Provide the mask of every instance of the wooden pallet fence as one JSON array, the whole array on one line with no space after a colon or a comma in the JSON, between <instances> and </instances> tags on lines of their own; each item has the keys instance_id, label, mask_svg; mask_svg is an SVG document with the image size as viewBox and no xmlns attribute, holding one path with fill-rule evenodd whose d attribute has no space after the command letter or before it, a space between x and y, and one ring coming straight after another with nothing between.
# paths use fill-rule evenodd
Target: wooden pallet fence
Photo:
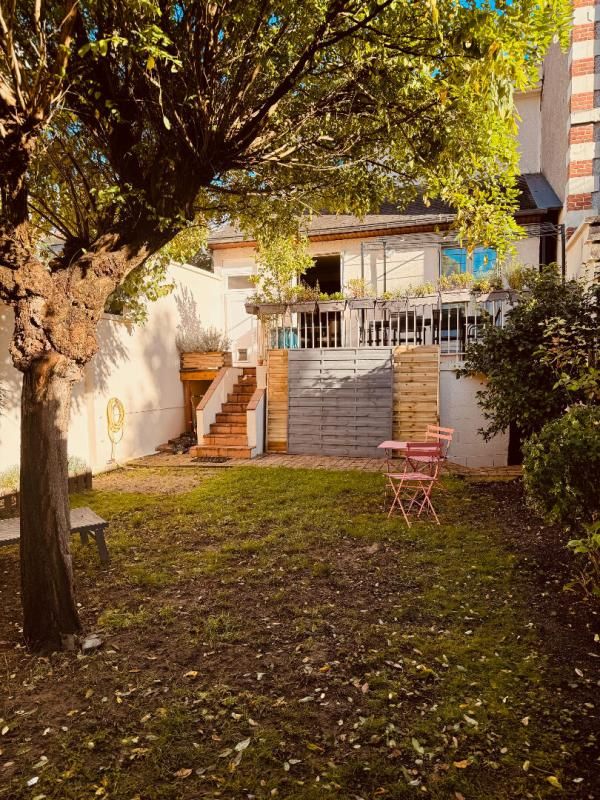
<instances>
[{"instance_id":1,"label":"wooden pallet fence","mask_svg":"<svg viewBox=\"0 0 600 800\"><path fill-rule=\"evenodd\" d=\"M267 452L286 453L288 446L288 425L289 409L288 386L288 350L273 350L268 352L267 365Z\"/></svg>"},{"instance_id":2,"label":"wooden pallet fence","mask_svg":"<svg viewBox=\"0 0 600 800\"><path fill-rule=\"evenodd\" d=\"M394 349L393 363L394 373L393 425L393 438L400 441L413 440L424 440L428 424L439 425L439 388L440 350L439 346L399 346Z\"/></svg>"}]
</instances>

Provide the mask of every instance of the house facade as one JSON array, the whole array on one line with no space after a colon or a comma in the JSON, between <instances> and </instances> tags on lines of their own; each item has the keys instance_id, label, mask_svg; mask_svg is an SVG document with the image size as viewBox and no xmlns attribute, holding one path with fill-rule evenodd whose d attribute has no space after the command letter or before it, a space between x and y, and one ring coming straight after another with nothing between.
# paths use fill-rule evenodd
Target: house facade
<instances>
[{"instance_id":1,"label":"house facade","mask_svg":"<svg viewBox=\"0 0 600 800\"><path fill-rule=\"evenodd\" d=\"M440 203L414 203L402 212L386 206L362 219L344 215L321 215L310 221L308 236L315 265L302 279L329 295L343 292L353 279L364 281L380 301L359 309L358 303L319 304L314 310L298 304L279 309L245 309L257 263L254 244L232 225L216 230L209 239L214 271L223 280L223 319L232 344L233 370L256 370L266 394L264 444L254 448L295 453L375 455L377 442L385 438L419 437L431 422L456 428L450 458L468 466L504 465L512 458L509 434L486 442L477 431L485 425L475 397L482 384L474 379L455 378L466 346L481 333L484 314L501 326L516 299L505 282L504 292L472 294L454 276L470 273L476 282L497 272L496 254L487 247L468 253L457 245L451 234L452 210ZM572 48L564 54L556 44L548 53L537 88L516 97L521 174L519 207L516 216L526 235L516 243L517 261L533 266L557 261L567 277L582 276L588 258L590 221L600 213L600 92L595 88L600 70L600 24L596 5L575 2ZM204 437L200 428L198 455L227 454L227 448L244 439L213 435L208 414L203 411ZM442 277L451 291L431 291ZM405 296L404 304L384 303L383 298Z\"/></svg>"}]
</instances>

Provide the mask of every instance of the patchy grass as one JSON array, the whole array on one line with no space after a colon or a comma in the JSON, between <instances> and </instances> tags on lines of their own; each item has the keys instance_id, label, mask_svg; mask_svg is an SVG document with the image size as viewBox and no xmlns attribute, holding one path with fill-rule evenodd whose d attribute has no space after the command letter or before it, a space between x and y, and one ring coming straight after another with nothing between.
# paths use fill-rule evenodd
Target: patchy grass
<instances>
[{"instance_id":1,"label":"patchy grass","mask_svg":"<svg viewBox=\"0 0 600 800\"><path fill-rule=\"evenodd\" d=\"M35 659L21 650L18 630L17 555L14 549L0 550L1 629L0 798L188 800L199 798L400 799L427 796L436 800L516 800L552 797L598 798L598 644L593 635L594 612L563 591L563 549L555 534L527 516L516 485L468 486L454 479L436 500L444 525L418 524L408 530L399 519L385 519L381 475L355 472L238 468L208 475L189 469L182 492L179 473L160 473L161 496L141 493L139 475L133 470L112 478L121 491L94 491L75 498L109 519L110 569L101 569L95 551L73 540L75 570L85 626L105 638L105 647L92 656L61 654Z\"/></svg>"}]
</instances>

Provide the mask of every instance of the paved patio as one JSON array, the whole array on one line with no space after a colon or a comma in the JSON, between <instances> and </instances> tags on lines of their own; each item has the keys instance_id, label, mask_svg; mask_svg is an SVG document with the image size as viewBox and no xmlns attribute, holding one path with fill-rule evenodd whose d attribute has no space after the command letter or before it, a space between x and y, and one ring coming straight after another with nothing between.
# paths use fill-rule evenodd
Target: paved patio
<instances>
[{"instance_id":1,"label":"paved patio","mask_svg":"<svg viewBox=\"0 0 600 800\"><path fill-rule=\"evenodd\" d=\"M209 468L221 469L240 466L263 467L283 467L301 469L354 470L372 472L382 472L385 468L385 462L383 458L346 457L315 455L266 454L253 459L232 459L223 463L194 461L188 454L158 453L128 462L127 466L134 467ZM522 471L521 466L468 467L448 461L444 469L446 473L485 480L508 480L520 476Z\"/></svg>"}]
</instances>

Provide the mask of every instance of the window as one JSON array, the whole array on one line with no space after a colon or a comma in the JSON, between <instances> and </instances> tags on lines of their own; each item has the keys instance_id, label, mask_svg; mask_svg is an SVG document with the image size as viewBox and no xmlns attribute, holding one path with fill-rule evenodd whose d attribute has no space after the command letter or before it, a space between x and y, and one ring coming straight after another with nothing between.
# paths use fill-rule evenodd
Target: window
<instances>
[{"instance_id":1,"label":"window","mask_svg":"<svg viewBox=\"0 0 600 800\"><path fill-rule=\"evenodd\" d=\"M318 283L321 292L330 294L341 291L341 258L340 254L331 255L317 256L313 258L314 266L308 269L306 273L302 276L302 282L306 285L313 287Z\"/></svg>"},{"instance_id":2,"label":"window","mask_svg":"<svg viewBox=\"0 0 600 800\"><path fill-rule=\"evenodd\" d=\"M481 247L475 248L470 255L465 248L455 247L444 247L442 252L441 275L447 275L464 272L470 272L478 276L485 274L495 269L497 261L497 255L495 250L491 248Z\"/></svg>"},{"instance_id":3,"label":"window","mask_svg":"<svg viewBox=\"0 0 600 800\"><path fill-rule=\"evenodd\" d=\"M244 349L238 349L238 361L244 361L242 362L248 361L248 352L247 348L242 348Z\"/></svg>"},{"instance_id":4,"label":"window","mask_svg":"<svg viewBox=\"0 0 600 800\"><path fill-rule=\"evenodd\" d=\"M253 288L253 286L250 275L233 275L228 277L227 282L227 286L229 290L244 290Z\"/></svg>"}]
</instances>

